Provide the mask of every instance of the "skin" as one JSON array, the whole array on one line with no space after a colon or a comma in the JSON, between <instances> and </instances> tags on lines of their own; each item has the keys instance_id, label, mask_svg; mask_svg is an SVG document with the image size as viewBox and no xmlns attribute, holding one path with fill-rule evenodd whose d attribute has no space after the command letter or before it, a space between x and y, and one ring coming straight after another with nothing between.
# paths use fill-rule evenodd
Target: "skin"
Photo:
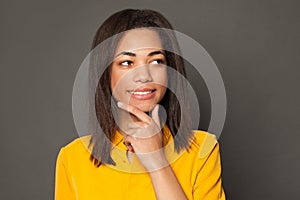
<instances>
[{"instance_id":1,"label":"skin","mask_svg":"<svg viewBox=\"0 0 300 200\"><path fill-rule=\"evenodd\" d=\"M111 87L114 97L118 102L119 109L118 114L119 120L118 125L124 137L124 142L128 149L128 153L135 153L138 157L140 161L149 172L156 195L156 199L187 199L179 183L162 150L162 137L160 121L158 113L158 104L163 97L166 91L167 78L166 59L163 52L160 38L157 33L148 29L144 28L131 30L126 33L120 41L116 50L115 58L111 66ZM152 91L151 95L134 95L128 91L142 90L146 88ZM147 114L149 111L151 114Z\"/></svg>"},{"instance_id":2,"label":"skin","mask_svg":"<svg viewBox=\"0 0 300 200\"><path fill-rule=\"evenodd\" d=\"M159 37L156 32L145 29L140 30L131 30L126 33L120 41L117 47L114 60L111 67L111 86L113 93L113 95L117 101L122 101L128 103L126 104L134 105L140 110L146 112L152 109L164 96L167 82L166 61ZM145 100L140 100L133 97L127 92L130 91L140 89L145 89L143 88L155 89L155 94L153 98Z\"/></svg>"}]
</instances>

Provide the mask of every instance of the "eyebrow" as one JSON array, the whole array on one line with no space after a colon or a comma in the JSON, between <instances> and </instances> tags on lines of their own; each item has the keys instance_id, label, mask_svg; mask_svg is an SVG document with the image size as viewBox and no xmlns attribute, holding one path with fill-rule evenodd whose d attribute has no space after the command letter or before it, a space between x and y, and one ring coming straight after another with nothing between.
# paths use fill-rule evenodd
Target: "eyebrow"
<instances>
[{"instance_id":1,"label":"eyebrow","mask_svg":"<svg viewBox=\"0 0 300 200\"><path fill-rule=\"evenodd\" d=\"M125 55L129 56L136 57L136 54L132 52L130 52L124 51L120 53L115 56L115 58L121 55ZM151 52L146 56L149 57L156 55L161 54L165 56L165 53L163 51L159 50Z\"/></svg>"}]
</instances>

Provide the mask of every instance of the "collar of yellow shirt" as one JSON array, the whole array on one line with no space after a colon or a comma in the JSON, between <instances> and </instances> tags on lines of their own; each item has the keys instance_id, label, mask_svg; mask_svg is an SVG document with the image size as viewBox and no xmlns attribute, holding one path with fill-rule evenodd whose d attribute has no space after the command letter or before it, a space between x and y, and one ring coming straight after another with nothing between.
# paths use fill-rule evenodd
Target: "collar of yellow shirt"
<instances>
[{"instance_id":1,"label":"collar of yellow shirt","mask_svg":"<svg viewBox=\"0 0 300 200\"><path fill-rule=\"evenodd\" d=\"M116 131L115 139L113 140L112 144L113 146L111 152L111 156L114 161L115 161L116 165L111 165L109 166L113 168L124 172L137 173L142 173L146 172L146 170L139 161L136 155L134 154L133 153L132 160L129 160L127 156L127 147L123 144L124 136L118 131ZM168 127L164 125L163 130L163 150L169 163L171 163L178 159L180 155L186 151L182 151L178 153L174 151L174 141L171 133Z\"/></svg>"}]
</instances>

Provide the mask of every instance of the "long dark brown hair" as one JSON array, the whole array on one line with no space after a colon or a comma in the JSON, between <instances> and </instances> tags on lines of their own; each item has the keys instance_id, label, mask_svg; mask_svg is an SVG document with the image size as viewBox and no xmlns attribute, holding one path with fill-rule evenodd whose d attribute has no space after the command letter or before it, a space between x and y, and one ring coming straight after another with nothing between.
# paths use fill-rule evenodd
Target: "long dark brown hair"
<instances>
[{"instance_id":1,"label":"long dark brown hair","mask_svg":"<svg viewBox=\"0 0 300 200\"><path fill-rule=\"evenodd\" d=\"M110 154L112 146L111 143L114 139L116 131L118 127L114 119L113 113L116 108L115 102L112 101L112 94L110 86L110 66L114 52L120 39L122 36L122 32L137 28L160 28L174 30L166 18L156 11L151 10L125 9L114 14L104 21L97 31L94 37L91 50L95 50L101 42L101 47L96 50L91 57L91 67L89 71L90 80L97 78L97 74L102 74L96 85L94 81L90 81L91 87L90 91L94 98L90 103L90 110L97 115L91 117L90 124L91 137L90 144L92 151L90 159L97 166L104 164L116 165ZM189 108L187 101L186 84L181 78L168 79L168 87L172 86L172 91L168 89L160 103L165 108L167 116L165 124L169 129L174 139L174 147L177 152L183 149L188 149L192 138L191 123ZM179 52L178 42L173 31L159 32L162 43L163 49L169 49L173 51L165 51L166 55L167 65L178 72L186 78L186 74L182 57L172 52ZM112 40L106 40L116 35L118 36ZM101 128L96 128L95 121ZM184 111L185 112L181 112L180 105Z\"/></svg>"}]
</instances>

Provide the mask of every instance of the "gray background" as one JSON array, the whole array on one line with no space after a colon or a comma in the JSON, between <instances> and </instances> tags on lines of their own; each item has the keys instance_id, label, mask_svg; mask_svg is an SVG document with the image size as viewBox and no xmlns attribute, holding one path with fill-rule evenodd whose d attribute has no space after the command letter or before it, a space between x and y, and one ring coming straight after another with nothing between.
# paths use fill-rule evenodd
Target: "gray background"
<instances>
[{"instance_id":1,"label":"gray background","mask_svg":"<svg viewBox=\"0 0 300 200\"><path fill-rule=\"evenodd\" d=\"M1 159L0 184L0 199L18 199L39 200L53 199L55 162L59 148L77 137L73 122L71 106L71 97L74 78L81 63L87 54L94 34L99 24L112 13L123 8L150 8L161 12L171 21L175 29L192 37L205 47L216 63L223 77L228 97L228 112L225 126L220 139L223 168L223 180L228 199L233 200L300 199L299 187L300 173L299 123L300 103L299 86L300 68L300 27L299 0L204 0L195 2L183 1L123 1L47 1L30 0L24 1L7 0L0 3L1 26L0 39L1 57L0 61L1 71L0 79L1 95L1 134L0 155ZM205 129L209 116L209 102L203 98L202 103L203 118L199 127ZM193 84L198 81L192 76Z\"/></svg>"}]
</instances>

